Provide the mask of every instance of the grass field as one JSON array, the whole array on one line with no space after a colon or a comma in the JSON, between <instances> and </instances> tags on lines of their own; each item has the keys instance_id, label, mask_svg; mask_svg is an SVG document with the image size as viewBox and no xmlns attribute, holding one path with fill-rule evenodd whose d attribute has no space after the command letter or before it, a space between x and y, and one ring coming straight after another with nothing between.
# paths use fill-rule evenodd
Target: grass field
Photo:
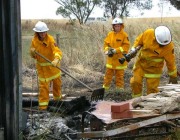
<instances>
[{"instance_id":1,"label":"grass field","mask_svg":"<svg viewBox=\"0 0 180 140\"><path fill-rule=\"evenodd\" d=\"M106 35L111 29L111 21L108 21L107 24L99 24L83 25L79 25L76 23L73 25L69 24L67 20L44 20L47 24L50 30L49 33L56 38L56 34L60 34L60 43L59 45L62 50L64 55L63 60L63 65L75 65L80 64L84 66L89 68L94 69L101 71L104 67L104 56L102 52L103 41ZM179 42L180 31L179 33L180 28L179 23L180 25L180 17L175 18L149 18L147 19L143 18L139 19L135 18L131 19L124 19L125 30L128 34L132 46L136 37L142 32L146 29L149 28L155 27L159 25L167 25L171 30L173 38L173 42L175 43L175 47L177 56L179 56L180 40ZM30 60L28 54L27 56L29 46L34 33L32 29L37 21L38 20L22 20L22 36L23 58L23 63L28 66L30 62L27 62Z\"/></svg>"}]
</instances>

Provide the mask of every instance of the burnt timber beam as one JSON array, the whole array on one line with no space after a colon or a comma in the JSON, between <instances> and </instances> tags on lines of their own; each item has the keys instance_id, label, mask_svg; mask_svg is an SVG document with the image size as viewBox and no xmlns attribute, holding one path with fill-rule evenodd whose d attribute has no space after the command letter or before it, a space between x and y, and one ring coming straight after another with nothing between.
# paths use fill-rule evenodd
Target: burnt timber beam
<instances>
[{"instance_id":1,"label":"burnt timber beam","mask_svg":"<svg viewBox=\"0 0 180 140\"><path fill-rule=\"evenodd\" d=\"M100 131L87 132L81 133L77 133L77 138L104 138L113 136L127 132L146 126L158 123L159 122L165 121L167 120L171 120L175 119L180 118L180 113L174 113L172 114L167 114L161 115L157 117L153 117L153 118L142 121L136 123L121 127L122 128L112 129L114 130Z\"/></svg>"}]
</instances>

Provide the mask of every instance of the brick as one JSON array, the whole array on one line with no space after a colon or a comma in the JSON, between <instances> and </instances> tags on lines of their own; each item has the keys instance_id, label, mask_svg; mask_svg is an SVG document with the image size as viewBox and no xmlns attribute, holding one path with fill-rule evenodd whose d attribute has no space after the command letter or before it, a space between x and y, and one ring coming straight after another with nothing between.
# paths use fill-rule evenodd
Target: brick
<instances>
[{"instance_id":1,"label":"brick","mask_svg":"<svg viewBox=\"0 0 180 140\"><path fill-rule=\"evenodd\" d=\"M124 103L122 104L121 104L117 105L119 104L111 105L111 112L122 112L128 110L130 110L130 104L128 103Z\"/></svg>"},{"instance_id":2,"label":"brick","mask_svg":"<svg viewBox=\"0 0 180 140\"><path fill-rule=\"evenodd\" d=\"M133 113L130 111L129 110L125 111L120 113L121 112L111 112L111 118L114 119L118 119L129 118L133 118Z\"/></svg>"}]
</instances>

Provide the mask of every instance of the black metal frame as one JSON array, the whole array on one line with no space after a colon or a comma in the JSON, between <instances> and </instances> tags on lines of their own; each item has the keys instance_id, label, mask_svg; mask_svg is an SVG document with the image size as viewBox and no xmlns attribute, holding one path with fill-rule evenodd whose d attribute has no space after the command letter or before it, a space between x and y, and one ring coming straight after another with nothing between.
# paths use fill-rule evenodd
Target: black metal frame
<instances>
[{"instance_id":1,"label":"black metal frame","mask_svg":"<svg viewBox=\"0 0 180 140\"><path fill-rule=\"evenodd\" d=\"M20 103L19 99L21 87L21 78L20 74L21 68L21 30L20 9L20 0L1 0L0 3L0 10L1 8L0 17L0 51L0 65L1 63L0 72L0 84L1 82L0 91L0 125L0 131L3 131L2 136L0 136L0 139L13 140L18 140L19 138L20 125L21 125L20 121L19 116L21 110L20 107Z\"/></svg>"}]
</instances>

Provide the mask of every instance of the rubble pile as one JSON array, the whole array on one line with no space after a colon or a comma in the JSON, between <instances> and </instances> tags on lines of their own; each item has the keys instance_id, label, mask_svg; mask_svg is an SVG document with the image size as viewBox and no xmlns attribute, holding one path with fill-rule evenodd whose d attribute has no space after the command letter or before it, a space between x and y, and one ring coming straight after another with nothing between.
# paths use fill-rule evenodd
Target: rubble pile
<instances>
[{"instance_id":1,"label":"rubble pile","mask_svg":"<svg viewBox=\"0 0 180 140\"><path fill-rule=\"evenodd\" d=\"M49 112L45 112L40 114L39 113L29 114L28 116L26 128L24 131L24 135L26 138L27 139L46 138L50 138L50 137L55 139L60 138L64 138L65 140L67 136L65 134L69 133L73 133L74 131L66 125L67 123L66 119L63 118L58 116L54 116L50 113Z\"/></svg>"},{"instance_id":2,"label":"rubble pile","mask_svg":"<svg viewBox=\"0 0 180 140\"><path fill-rule=\"evenodd\" d=\"M26 98L24 98L23 105L27 118L25 122L26 124L24 129L23 132L24 137L29 140L40 138L41 139L59 139L63 140L69 139L68 135L66 135L70 133L74 133L77 131L81 131L81 115L83 111L90 107L90 103L86 99L84 96L80 96L80 97L68 99L58 102L53 102L52 99L49 103L49 106L47 111L41 111L37 109L38 102L37 99L29 100ZM28 105L34 105L33 107Z\"/></svg>"},{"instance_id":3,"label":"rubble pile","mask_svg":"<svg viewBox=\"0 0 180 140\"><path fill-rule=\"evenodd\" d=\"M163 114L169 112L176 111L180 111L180 86L178 85L169 84L166 86L160 87L158 88L162 91L161 92L154 94L153 93L146 96L142 96L138 98L135 98L132 103L132 106L137 109L139 108L142 109L148 109L156 111L158 113Z\"/></svg>"}]
</instances>

